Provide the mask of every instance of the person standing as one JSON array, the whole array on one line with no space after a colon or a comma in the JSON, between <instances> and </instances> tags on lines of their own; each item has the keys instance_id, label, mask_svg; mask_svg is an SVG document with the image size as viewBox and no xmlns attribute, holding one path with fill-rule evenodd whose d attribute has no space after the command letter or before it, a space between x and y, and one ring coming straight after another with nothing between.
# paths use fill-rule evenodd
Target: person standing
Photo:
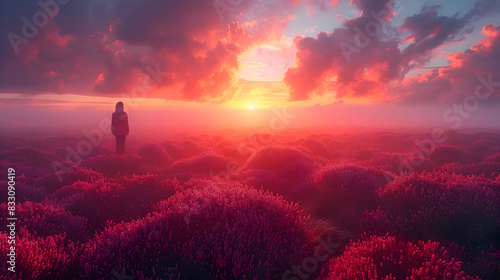
<instances>
[{"instance_id":1,"label":"person standing","mask_svg":"<svg viewBox=\"0 0 500 280\"><path fill-rule=\"evenodd\" d=\"M116 138L116 154L123 154L125 146L125 137L129 134L129 130L128 117L126 112L124 112L124 105L121 101L116 104L115 112L113 112L112 117L111 131Z\"/></svg>"}]
</instances>

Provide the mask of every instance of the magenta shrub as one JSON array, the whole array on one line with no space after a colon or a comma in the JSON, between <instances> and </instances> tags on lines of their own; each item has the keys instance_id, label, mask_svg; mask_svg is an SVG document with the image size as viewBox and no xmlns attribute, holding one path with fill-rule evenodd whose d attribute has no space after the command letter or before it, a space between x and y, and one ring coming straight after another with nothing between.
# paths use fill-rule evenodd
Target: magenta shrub
<instances>
[{"instance_id":1,"label":"magenta shrub","mask_svg":"<svg viewBox=\"0 0 500 280\"><path fill-rule=\"evenodd\" d=\"M42 200L47 197L47 192L45 188L40 187L36 187L26 184L22 182L17 182L15 186L15 198L17 203L21 203L27 201L31 201L38 202ZM0 181L0 189L5 190L5 191L0 192L0 201L7 202L8 192L7 193L8 187L8 181Z\"/></svg>"},{"instance_id":2,"label":"magenta shrub","mask_svg":"<svg viewBox=\"0 0 500 280\"><path fill-rule=\"evenodd\" d=\"M155 175L145 175L143 176L134 176L130 178L118 178L114 181L102 180L93 183L81 182L77 182L71 185L64 187L57 191L49 197L52 201L62 204L67 210L76 215L87 217L90 229L102 229L108 220L116 222L129 221L135 218L141 217L152 211L154 203L169 197L182 188L176 180L160 179Z\"/></svg>"},{"instance_id":3,"label":"magenta shrub","mask_svg":"<svg viewBox=\"0 0 500 280\"><path fill-rule=\"evenodd\" d=\"M219 155L213 154L202 154L195 157L175 161L173 165L166 169L167 172L171 174L186 172L192 173L206 173L206 174L222 172L227 170L229 160Z\"/></svg>"},{"instance_id":4,"label":"magenta shrub","mask_svg":"<svg viewBox=\"0 0 500 280\"><path fill-rule=\"evenodd\" d=\"M455 163L445 164L440 170L447 173L453 174L460 174L465 176L472 175L480 176L482 175L487 178L494 178L500 174L500 162L497 163L493 162L494 163L480 162L482 163L463 165L464 164Z\"/></svg>"},{"instance_id":5,"label":"magenta shrub","mask_svg":"<svg viewBox=\"0 0 500 280\"><path fill-rule=\"evenodd\" d=\"M325 144L319 141L314 139L309 138L304 140L301 144L301 146L305 148L309 151L311 155L316 156L327 158L331 156L330 152L327 148Z\"/></svg>"},{"instance_id":6,"label":"magenta shrub","mask_svg":"<svg viewBox=\"0 0 500 280\"><path fill-rule=\"evenodd\" d=\"M399 177L382 191L380 207L383 211L390 215L390 219L399 226L402 233L417 240L424 240L431 239L439 241L451 241L469 248L483 247L492 244L493 234L498 231L500 225L498 220L499 214L498 183L490 179L480 176L467 176L437 172L415 174L405 177Z\"/></svg>"},{"instance_id":7,"label":"magenta shrub","mask_svg":"<svg viewBox=\"0 0 500 280\"><path fill-rule=\"evenodd\" d=\"M41 177L50 173L53 172L53 169L34 167L36 166L22 165L14 169L16 169L17 176L19 176L24 175L25 177L32 178L36 178Z\"/></svg>"},{"instance_id":8,"label":"magenta shrub","mask_svg":"<svg viewBox=\"0 0 500 280\"><path fill-rule=\"evenodd\" d=\"M455 162L463 164L469 164L479 162L481 159L479 155L467 152L463 148L459 147L442 145L435 148L434 152L430 156L431 160L438 165L442 165L446 163L450 163Z\"/></svg>"},{"instance_id":9,"label":"magenta shrub","mask_svg":"<svg viewBox=\"0 0 500 280\"><path fill-rule=\"evenodd\" d=\"M329 265L323 272L318 280L340 280L365 279L369 280L382 279L388 280L419 279L480 279L471 277L461 270L461 264L448 255L446 250L437 242L427 242L419 241L415 243L406 242L398 238L387 235L383 237L377 236L366 237L348 246L344 252L339 258L331 259Z\"/></svg>"},{"instance_id":10,"label":"magenta shrub","mask_svg":"<svg viewBox=\"0 0 500 280\"><path fill-rule=\"evenodd\" d=\"M163 147L167 154L169 154L172 159L175 160L181 159L187 157L186 153L182 147L177 142L173 141L165 141L158 144Z\"/></svg>"},{"instance_id":11,"label":"magenta shrub","mask_svg":"<svg viewBox=\"0 0 500 280\"><path fill-rule=\"evenodd\" d=\"M146 174L143 165L143 159L135 155L129 154L120 155L114 154L110 155L101 155L84 159L80 166L100 172L108 176L113 176L118 174L123 175L142 174Z\"/></svg>"},{"instance_id":12,"label":"magenta shrub","mask_svg":"<svg viewBox=\"0 0 500 280\"><path fill-rule=\"evenodd\" d=\"M207 149L201 146L196 142L192 140L185 140L183 141L178 142L179 146L184 150L188 158L189 157L196 156L200 154L206 150ZM198 143L200 142L199 140Z\"/></svg>"},{"instance_id":13,"label":"magenta shrub","mask_svg":"<svg viewBox=\"0 0 500 280\"><path fill-rule=\"evenodd\" d=\"M223 140L225 141L218 142L213 148L214 152L215 152L227 158L234 159L232 160L242 161L248 158L249 154L244 152L244 150L240 151L235 143L231 141Z\"/></svg>"},{"instance_id":14,"label":"magenta shrub","mask_svg":"<svg viewBox=\"0 0 500 280\"><path fill-rule=\"evenodd\" d=\"M11 162L16 163L21 163L32 166L43 168L50 168L50 162L51 162L43 152L36 148L30 147L19 147L21 148L16 148L12 150L8 150L0 153L0 159L7 159Z\"/></svg>"},{"instance_id":15,"label":"magenta shrub","mask_svg":"<svg viewBox=\"0 0 500 280\"><path fill-rule=\"evenodd\" d=\"M100 180L104 178L103 174L90 169L78 166L68 167L45 175L38 178L24 178L26 183L37 187L41 187L46 189L48 193L51 193L62 187L79 181L86 182L94 182Z\"/></svg>"},{"instance_id":16,"label":"magenta shrub","mask_svg":"<svg viewBox=\"0 0 500 280\"><path fill-rule=\"evenodd\" d=\"M500 152L498 152L493 154L492 154L484 158L482 162L485 163L500 163Z\"/></svg>"},{"instance_id":17,"label":"magenta shrub","mask_svg":"<svg viewBox=\"0 0 500 280\"><path fill-rule=\"evenodd\" d=\"M288 187L280 177L274 172L269 170L257 169L245 170L241 175L241 182L248 185L258 188L262 187L266 190L276 193L283 194L287 193Z\"/></svg>"},{"instance_id":18,"label":"magenta shrub","mask_svg":"<svg viewBox=\"0 0 500 280\"><path fill-rule=\"evenodd\" d=\"M500 250L500 243L497 236L500 232L499 210L500 200L500 182L481 176L467 176L456 174L436 171L419 174L415 173L409 176L398 177L381 192L380 209L363 215L360 221L364 231L374 234L382 234L386 232L403 236L415 241L422 240L429 240L438 241L444 244L454 243L464 248L467 263L474 263L482 251ZM482 277L496 272L490 271L479 271L466 265L467 271Z\"/></svg>"},{"instance_id":19,"label":"magenta shrub","mask_svg":"<svg viewBox=\"0 0 500 280\"><path fill-rule=\"evenodd\" d=\"M376 190L383 187L386 182L385 172L375 169L362 167L351 163L330 164L319 169L312 175L315 195L310 198L309 204L303 204L315 217L322 218L332 218L340 226L353 230L357 227L357 219L362 212L366 210L375 209L378 197Z\"/></svg>"},{"instance_id":20,"label":"magenta shrub","mask_svg":"<svg viewBox=\"0 0 500 280\"><path fill-rule=\"evenodd\" d=\"M16 259L15 274L6 271L7 263L3 264L5 268L1 269L5 272L0 275L0 279L11 280L52 279L75 279L72 270L72 264L75 254L75 246L71 243L66 245L63 235L58 235L43 237L37 237L27 233L25 229L21 229L17 234L16 241ZM8 255L10 245L6 242L0 242L0 253L4 256ZM7 234L0 231L0 239L7 241Z\"/></svg>"},{"instance_id":21,"label":"magenta shrub","mask_svg":"<svg viewBox=\"0 0 500 280\"><path fill-rule=\"evenodd\" d=\"M274 145L270 145L262 148L257 151L248 159L247 164L247 168L266 169L275 169L283 167L291 163L306 162L311 162L312 160L298 150L294 148L282 146Z\"/></svg>"},{"instance_id":22,"label":"magenta shrub","mask_svg":"<svg viewBox=\"0 0 500 280\"><path fill-rule=\"evenodd\" d=\"M26 228L29 233L37 237L47 237L55 235L65 236L66 240L77 241L84 241L87 237L87 222L85 218L73 215L60 206L49 205L36 202L25 202L16 204L16 217L18 220L20 226ZM7 203L0 204L0 210L3 213L7 213Z\"/></svg>"},{"instance_id":23,"label":"magenta shrub","mask_svg":"<svg viewBox=\"0 0 500 280\"><path fill-rule=\"evenodd\" d=\"M170 165L173 161L169 154L167 154L167 153L163 147L157 144L147 144L149 145L142 146L138 151L138 155L142 157L145 163L149 165L155 165L166 166Z\"/></svg>"},{"instance_id":24,"label":"magenta shrub","mask_svg":"<svg viewBox=\"0 0 500 280\"><path fill-rule=\"evenodd\" d=\"M344 190L347 192L354 192L367 191L370 193L379 188L384 186L386 182L385 177L385 172L377 169L364 167L350 163L340 163L338 164L333 164L327 165L319 169L313 176L314 183L325 189L335 189Z\"/></svg>"},{"instance_id":25,"label":"magenta shrub","mask_svg":"<svg viewBox=\"0 0 500 280\"><path fill-rule=\"evenodd\" d=\"M298 206L287 203L281 198L262 191L235 184L218 184L207 181L202 185L186 190L157 205L157 213L143 219L117 225L107 229L92 242L88 246L82 259L82 265L89 275L95 275L96 279L108 279L110 271L116 267L125 267L129 274L155 278L172 279L226 279L268 279L285 271L303 259L311 248L312 240L311 232L306 229L307 219L297 210Z\"/></svg>"}]
</instances>

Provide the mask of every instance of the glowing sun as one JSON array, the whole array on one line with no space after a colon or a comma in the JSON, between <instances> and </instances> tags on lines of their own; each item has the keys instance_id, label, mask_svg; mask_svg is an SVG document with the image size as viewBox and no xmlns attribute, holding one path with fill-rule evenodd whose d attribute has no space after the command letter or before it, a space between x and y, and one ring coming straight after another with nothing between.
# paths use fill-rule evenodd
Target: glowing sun
<instances>
[{"instance_id":1,"label":"glowing sun","mask_svg":"<svg viewBox=\"0 0 500 280\"><path fill-rule=\"evenodd\" d=\"M251 103L249 104L248 105L248 109L252 111L256 109L257 107L255 104Z\"/></svg>"}]
</instances>

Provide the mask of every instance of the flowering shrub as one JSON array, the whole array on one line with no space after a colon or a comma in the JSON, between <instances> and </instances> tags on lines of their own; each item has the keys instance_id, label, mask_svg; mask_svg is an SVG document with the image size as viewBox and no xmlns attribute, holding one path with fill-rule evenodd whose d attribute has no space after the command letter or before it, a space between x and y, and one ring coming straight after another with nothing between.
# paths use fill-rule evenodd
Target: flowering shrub
<instances>
[{"instance_id":1,"label":"flowering shrub","mask_svg":"<svg viewBox=\"0 0 500 280\"><path fill-rule=\"evenodd\" d=\"M16 168L16 173L20 175L17 176L24 175L25 177L32 178L36 178L41 177L48 174L52 172L52 169L45 168L41 168L34 166L24 165L20 166Z\"/></svg>"},{"instance_id":2,"label":"flowering shrub","mask_svg":"<svg viewBox=\"0 0 500 280\"><path fill-rule=\"evenodd\" d=\"M50 161L43 152L36 148L30 147L20 147L22 148L17 148L0 153L0 158L4 159L9 159L10 162L23 163L32 166L43 168L50 168Z\"/></svg>"},{"instance_id":3,"label":"flowering shrub","mask_svg":"<svg viewBox=\"0 0 500 280\"><path fill-rule=\"evenodd\" d=\"M24 178L24 182L31 185L38 187L42 187L46 189L49 194L64 186L69 185L73 183L78 181L89 182L94 182L100 180L104 178L102 174L93 170L85 168L78 166L68 167L66 169L62 169L52 173L50 173L38 178Z\"/></svg>"},{"instance_id":4,"label":"flowering shrub","mask_svg":"<svg viewBox=\"0 0 500 280\"><path fill-rule=\"evenodd\" d=\"M305 162L310 162L311 160L301 152L298 150L293 148L282 146L272 145L274 146L267 146L260 149L256 152L248 159L247 166L248 168L265 169L275 169L283 167L288 164L292 163Z\"/></svg>"},{"instance_id":5,"label":"flowering shrub","mask_svg":"<svg viewBox=\"0 0 500 280\"><path fill-rule=\"evenodd\" d=\"M434 152L430 155L430 159L438 165L443 165L444 163L448 163L455 162L463 164L469 164L481 161L479 155L470 153L466 151L461 148L452 146L446 146L442 145L444 146L439 146L435 148Z\"/></svg>"},{"instance_id":6,"label":"flowering shrub","mask_svg":"<svg viewBox=\"0 0 500 280\"><path fill-rule=\"evenodd\" d=\"M157 213L143 219L117 225L107 229L92 242L88 246L82 259L82 265L89 275L94 275L99 279L107 279L111 270L116 267L125 267L129 274L157 278L200 279L209 275L209 279L268 279L285 271L305 257L312 241L311 234L306 228L307 219L297 210L297 205L289 204L279 197L257 190L234 184L217 184L208 182L199 186L177 194L157 205Z\"/></svg>"},{"instance_id":7,"label":"flowering shrub","mask_svg":"<svg viewBox=\"0 0 500 280\"><path fill-rule=\"evenodd\" d=\"M164 165L168 166L169 165L173 162L172 158L168 155L163 147L157 144L150 144L143 146L139 149L138 154L138 155L143 158L145 163L148 164Z\"/></svg>"},{"instance_id":8,"label":"flowering shrub","mask_svg":"<svg viewBox=\"0 0 500 280\"><path fill-rule=\"evenodd\" d=\"M275 172L268 170L254 169L244 171L241 175L242 179L241 180L244 184L256 187L257 188L263 187L265 189L275 193L284 194L286 193L288 189L287 186L279 176Z\"/></svg>"},{"instance_id":9,"label":"flowering shrub","mask_svg":"<svg viewBox=\"0 0 500 280\"><path fill-rule=\"evenodd\" d=\"M144 216L153 210L153 206L156 202L169 197L181 188L176 180L163 179L158 179L156 175L146 175L144 176L134 176L130 178L119 178L114 181L104 180L98 181L94 183L78 182L62 188L49 197L51 199L65 206L67 210L76 215L82 216L88 218L90 229L103 228L107 220L116 222L125 221L129 221L138 217Z\"/></svg>"},{"instance_id":10,"label":"flowering shrub","mask_svg":"<svg viewBox=\"0 0 500 280\"><path fill-rule=\"evenodd\" d=\"M129 221L137 217L141 217L153 211L154 204L171 196L182 189L182 187L176 179L161 179L156 175L148 175L127 177L117 179L116 183L119 187L115 190L115 194L110 202L114 205L120 205L124 206L124 209L120 209L113 217L115 221Z\"/></svg>"},{"instance_id":11,"label":"flowering shrub","mask_svg":"<svg viewBox=\"0 0 500 280\"><path fill-rule=\"evenodd\" d=\"M499 230L499 216L498 183L481 176L466 176L437 172L432 173L414 174L407 177L398 178L382 191L380 206L400 228L400 232L417 240L423 240L432 239L440 241L451 241L469 248L483 247L492 244L493 233Z\"/></svg>"},{"instance_id":12,"label":"flowering shrub","mask_svg":"<svg viewBox=\"0 0 500 280\"><path fill-rule=\"evenodd\" d=\"M167 154L174 160L182 159L183 158L187 157L186 153L182 147L176 142L174 141L165 141L158 144L163 147Z\"/></svg>"},{"instance_id":13,"label":"flowering shrub","mask_svg":"<svg viewBox=\"0 0 500 280\"><path fill-rule=\"evenodd\" d=\"M179 146L185 151L187 157L197 156L206 150L206 148L205 148L200 145L196 142L192 140L186 140L178 142ZM199 143L201 141L197 142Z\"/></svg>"},{"instance_id":14,"label":"flowering shrub","mask_svg":"<svg viewBox=\"0 0 500 280\"><path fill-rule=\"evenodd\" d=\"M387 235L383 237L378 236L364 237L365 240L359 240L348 246L342 255L338 258L331 260L328 267L324 271L318 280L384 279L388 280L415 279L475 279L461 270L461 263L454 260L438 242L425 242L421 241L414 243L404 241L398 238Z\"/></svg>"},{"instance_id":15,"label":"flowering shrub","mask_svg":"<svg viewBox=\"0 0 500 280\"><path fill-rule=\"evenodd\" d=\"M496 152L498 153L492 154L484 158L482 162L487 163L500 163L500 152Z\"/></svg>"},{"instance_id":16,"label":"flowering shrub","mask_svg":"<svg viewBox=\"0 0 500 280\"><path fill-rule=\"evenodd\" d=\"M212 173L216 173L227 170L228 159L216 154L203 154L198 156L177 161L173 165L167 169L167 172L172 174L184 172L186 171L190 173L205 173L209 174Z\"/></svg>"},{"instance_id":17,"label":"flowering shrub","mask_svg":"<svg viewBox=\"0 0 500 280\"><path fill-rule=\"evenodd\" d=\"M326 158L330 158L330 152L327 148L325 144L317 140L310 138L308 138L301 143L301 146L305 148L314 156L318 156Z\"/></svg>"},{"instance_id":18,"label":"flowering shrub","mask_svg":"<svg viewBox=\"0 0 500 280\"><path fill-rule=\"evenodd\" d=\"M33 201L38 202L42 200L47 196L47 192L45 188L28 185L22 182L18 182L15 187L15 191L16 193L15 197L17 203L21 203L27 201ZM6 202L8 195L7 191L2 191L0 194L0 201ZM8 190L8 181L0 181L0 189L4 190Z\"/></svg>"},{"instance_id":19,"label":"flowering shrub","mask_svg":"<svg viewBox=\"0 0 500 280\"><path fill-rule=\"evenodd\" d=\"M467 176L468 175L484 176L487 178L494 178L500 174L500 162L496 163L487 163L483 162L481 163L465 165L456 163L445 164L441 169L443 172L459 174Z\"/></svg>"},{"instance_id":20,"label":"flowering shrub","mask_svg":"<svg viewBox=\"0 0 500 280\"><path fill-rule=\"evenodd\" d=\"M72 274L71 269L75 253L75 246L71 243L66 246L63 235L58 235L43 237L37 237L27 233L25 229L21 228L16 237L16 246L15 273L10 272L4 272L0 279L20 280L43 279L75 279ZM0 253L5 257L10 251L8 242L0 242ZM0 232L0 238L7 241L7 234Z\"/></svg>"},{"instance_id":21,"label":"flowering shrub","mask_svg":"<svg viewBox=\"0 0 500 280\"><path fill-rule=\"evenodd\" d=\"M317 217L332 218L340 225L353 230L357 224L357 217L365 210L376 208L377 196L376 190L384 186L385 182L384 172L374 169L362 167L354 164L344 163L324 166L318 170L312 175L313 183L316 187L315 194L310 201L309 212Z\"/></svg>"},{"instance_id":22,"label":"flowering shrub","mask_svg":"<svg viewBox=\"0 0 500 280\"><path fill-rule=\"evenodd\" d=\"M142 158L135 155L128 154L120 155L114 154L109 155L101 155L89 158L84 159L80 166L100 172L108 176L113 176L117 174L126 175L139 174L143 174L146 172L142 166Z\"/></svg>"},{"instance_id":23,"label":"flowering shrub","mask_svg":"<svg viewBox=\"0 0 500 280\"><path fill-rule=\"evenodd\" d=\"M230 159L241 161L246 159L249 155L250 154L244 153L239 151L238 148L234 142L225 140L224 141L218 142L213 148L214 151L219 154L227 158L232 158Z\"/></svg>"},{"instance_id":24,"label":"flowering shrub","mask_svg":"<svg viewBox=\"0 0 500 280\"><path fill-rule=\"evenodd\" d=\"M74 241L83 241L87 236L86 219L82 217L72 215L63 208L59 206L55 206L32 202L25 202L16 205L16 218L20 221L22 221L21 226L27 229L29 233L37 237L47 237L55 235L59 235L64 236L68 239ZM3 213L7 213L7 204L5 203L0 204L0 210Z\"/></svg>"}]
</instances>

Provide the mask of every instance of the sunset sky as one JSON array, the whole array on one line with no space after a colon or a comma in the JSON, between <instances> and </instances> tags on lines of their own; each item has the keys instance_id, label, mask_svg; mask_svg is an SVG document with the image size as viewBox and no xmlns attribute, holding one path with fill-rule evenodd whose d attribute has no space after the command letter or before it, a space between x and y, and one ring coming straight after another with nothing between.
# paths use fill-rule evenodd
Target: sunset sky
<instances>
[{"instance_id":1,"label":"sunset sky","mask_svg":"<svg viewBox=\"0 0 500 280\"><path fill-rule=\"evenodd\" d=\"M498 127L500 116L500 0L459 1L375 0L183 0L92 0L86 1L70 0L0 1L0 118L7 120L0 127L89 126L113 111L115 102L122 100L130 115L131 127L160 124L167 126L199 125L214 126L261 126L267 124L273 108L288 107L295 117L293 124L299 126L436 126L451 127L460 121L466 127Z\"/></svg>"}]
</instances>

